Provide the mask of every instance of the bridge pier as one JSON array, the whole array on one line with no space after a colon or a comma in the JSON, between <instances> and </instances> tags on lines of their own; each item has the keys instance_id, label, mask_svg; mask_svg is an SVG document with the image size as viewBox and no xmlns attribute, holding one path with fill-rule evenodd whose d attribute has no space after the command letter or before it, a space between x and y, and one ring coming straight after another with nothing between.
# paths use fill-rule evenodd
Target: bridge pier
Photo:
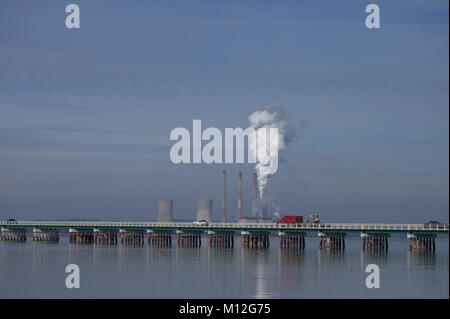
<instances>
[{"instance_id":1,"label":"bridge pier","mask_svg":"<svg viewBox=\"0 0 450 319\"><path fill-rule=\"evenodd\" d=\"M169 231L159 231L147 230L148 238L148 244L149 246L162 247L170 247L172 243L171 232Z\"/></svg>"},{"instance_id":2,"label":"bridge pier","mask_svg":"<svg viewBox=\"0 0 450 319\"><path fill-rule=\"evenodd\" d=\"M263 233L250 233L246 231L241 231L242 237L242 247L245 248L269 248L270 246L269 234L267 232Z\"/></svg>"},{"instance_id":3,"label":"bridge pier","mask_svg":"<svg viewBox=\"0 0 450 319\"><path fill-rule=\"evenodd\" d=\"M69 242L72 244L93 244L94 242L94 238L93 231L91 230L79 230L71 228L69 230Z\"/></svg>"},{"instance_id":4,"label":"bridge pier","mask_svg":"<svg viewBox=\"0 0 450 319\"><path fill-rule=\"evenodd\" d=\"M57 229L45 229L33 228L33 241L42 241L54 243L58 243L59 241L59 233Z\"/></svg>"},{"instance_id":5,"label":"bridge pier","mask_svg":"<svg viewBox=\"0 0 450 319\"><path fill-rule=\"evenodd\" d=\"M293 233L279 232L280 240L280 248L298 248L304 250L305 248L305 233Z\"/></svg>"},{"instance_id":6,"label":"bridge pier","mask_svg":"<svg viewBox=\"0 0 450 319\"><path fill-rule=\"evenodd\" d=\"M363 239L362 245L362 249L364 250L387 251L388 249L388 239L390 235L387 233L361 233L362 241Z\"/></svg>"},{"instance_id":7,"label":"bridge pier","mask_svg":"<svg viewBox=\"0 0 450 319\"><path fill-rule=\"evenodd\" d=\"M127 245L140 246L144 244L144 232L140 230L130 230L120 229L119 231L121 239L121 244L123 245Z\"/></svg>"},{"instance_id":8,"label":"bridge pier","mask_svg":"<svg viewBox=\"0 0 450 319\"><path fill-rule=\"evenodd\" d=\"M346 234L344 233L333 233L329 232L325 233L321 232L318 232L319 240L319 248L322 249L343 250L345 250L345 238Z\"/></svg>"},{"instance_id":9,"label":"bridge pier","mask_svg":"<svg viewBox=\"0 0 450 319\"><path fill-rule=\"evenodd\" d=\"M408 233L406 238L410 239L410 250L433 251L434 253L435 249L435 241L436 235L434 234L418 234Z\"/></svg>"},{"instance_id":10,"label":"bridge pier","mask_svg":"<svg viewBox=\"0 0 450 319\"><path fill-rule=\"evenodd\" d=\"M219 232L209 231L208 233L210 241L210 247L217 248L233 248L234 246L234 236L232 232Z\"/></svg>"},{"instance_id":11,"label":"bridge pier","mask_svg":"<svg viewBox=\"0 0 450 319\"><path fill-rule=\"evenodd\" d=\"M196 231L192 232L193 231L187 232L177 230L178 241L178 246L181 247L186 247L186 248L191 247L198 248L196 247L201 247L201 232Z\"/></svg>"},{"instance_id":12,"label":"bridge pier","mask_svg":"<svg viewBox=\"0 0 450 319\"><path fill-rule=\"evenodd\" d=\"M94 237L94 243L96 244L100 244L113 245L117 244L117 232L113 230L106 230L94 229L93 233Z\"/></svg>"},{"instance_id":13,"label":"bridge pier","mask_svg":"<svg viewBox=\"0 0 450 319\"><path fill-rule=\"evenodd\" d=\"M24 242L27 240L26 233L26 229L20 228L6 228L2 227L1 230L1 240L6 241L15 241Z\"/></svg>"}]
</instances>

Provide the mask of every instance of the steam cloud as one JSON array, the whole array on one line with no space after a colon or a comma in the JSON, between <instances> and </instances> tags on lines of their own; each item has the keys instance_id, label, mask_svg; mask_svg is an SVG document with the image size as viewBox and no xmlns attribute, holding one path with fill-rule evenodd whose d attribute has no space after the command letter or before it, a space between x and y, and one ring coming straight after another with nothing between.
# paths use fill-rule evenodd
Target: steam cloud
<instances>
[{"instance_id":1,"label":"steam cloud","mask_svg":"<svg viewBox=\"0 0 450 319\"><path fill-rule=\"evenodd\" d=\"M260 128L278 128L278 153L279 153L288 148L296 138L295 130L289 124L290 115L284 111L283 107L278 105L270 105L261 111L257 111L251 114L248 119L251 127L256 130ZM271 172L269 163L273 161L271 157L270 160L265 164L258 161L255 165L255 169L257 174L257 178L259 197L261 200L263 197L265 188L267 184L268 180L271 176ZM270 157L275 156L279 156L279 154L270 154Z\"/></svg>"}]
</instances>

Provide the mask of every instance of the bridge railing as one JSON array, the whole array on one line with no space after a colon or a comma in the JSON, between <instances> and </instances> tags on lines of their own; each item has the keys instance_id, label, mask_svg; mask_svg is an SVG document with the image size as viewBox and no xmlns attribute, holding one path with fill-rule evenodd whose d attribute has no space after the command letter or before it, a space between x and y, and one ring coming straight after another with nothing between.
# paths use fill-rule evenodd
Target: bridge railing
<instances>
[{"instance_id":1,"label":"bridge railing","mask_svg":"<svg viewBox=\"0 0 450 319\"><path fill-rule=\"evenodd\" d=\"M5 227L9 226L38 227L90 227L94 228L98 227L125 228L178 228L215 229L263 229L286 230L290 229L309 230L343 230L366 231L375 230L398 231L438 231L449 232L449 224L384 224L362 223L345 223L295 224L259 223L210 223L207 225L197 225L187 222L134 222L112 221L0 221L0 226Z\"/></svg>"}]
</instances>

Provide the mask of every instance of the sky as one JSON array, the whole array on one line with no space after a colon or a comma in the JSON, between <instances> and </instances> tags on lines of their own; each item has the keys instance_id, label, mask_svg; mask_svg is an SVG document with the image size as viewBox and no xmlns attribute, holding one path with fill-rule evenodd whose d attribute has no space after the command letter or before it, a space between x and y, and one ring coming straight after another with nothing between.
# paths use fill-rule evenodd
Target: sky
<instances>
[{"instance_id":1,"label":"sky","mask_svg":"<svg viewBox=\"0 0 450 319\"><path fill-rule=\"evenodd\" d=\"M243 213L249 216L253 164L173 164L168 153L173 143L169 138L172 129L182 126L192 131L192 120L201 118L203 127L248 127L248 115L273 103L283 106L297 132L296 142L282 154L283 162L268 182L266 198L277 201L281 215L306 215L316 211L324 222L421 223L431 220L448 222L449 202L449 4L447 0L412 0L380 1L381 29L365 28L365 6L373 2L357 0L337 1L218 1L214 0L96 1L30 1L2 0L0 6L0 219L43 219L156 220L158 199L174 199L174 218L195 219L197 199L213 199L213 218L220 219L221 171L227 169L227 216L237 218L237 173L243 171ZM71 2L80 6L80 29L67 29L65 8Z\"/></svg>"}]
</instances>

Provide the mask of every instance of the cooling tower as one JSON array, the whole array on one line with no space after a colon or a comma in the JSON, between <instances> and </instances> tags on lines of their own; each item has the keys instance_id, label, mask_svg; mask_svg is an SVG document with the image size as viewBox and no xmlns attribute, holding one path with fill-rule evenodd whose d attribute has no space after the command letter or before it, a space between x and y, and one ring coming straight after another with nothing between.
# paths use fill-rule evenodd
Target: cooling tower
<instances>
[{"instance_id":1,"label":"cooling tower","mask_svg":"<svg viewBox=\"0 0 450 319\"><path fill-rule=\"evenodd\" d=\"M209 222L213 221L212 220L211 215L212 217L212 200L198 200L198 207L197 216L197 220L205 220Z\"/></svg>"},{"instance_id":2,"label":"cooling tower","mask_svg":"<svg viewBox=\"0 0 450 319\"><path fill-rule=\"evenodd\" d=\"M158 200L158 214L157 221L160 222L173 222L173 200Z\"/></svg>"}]
</instances>

